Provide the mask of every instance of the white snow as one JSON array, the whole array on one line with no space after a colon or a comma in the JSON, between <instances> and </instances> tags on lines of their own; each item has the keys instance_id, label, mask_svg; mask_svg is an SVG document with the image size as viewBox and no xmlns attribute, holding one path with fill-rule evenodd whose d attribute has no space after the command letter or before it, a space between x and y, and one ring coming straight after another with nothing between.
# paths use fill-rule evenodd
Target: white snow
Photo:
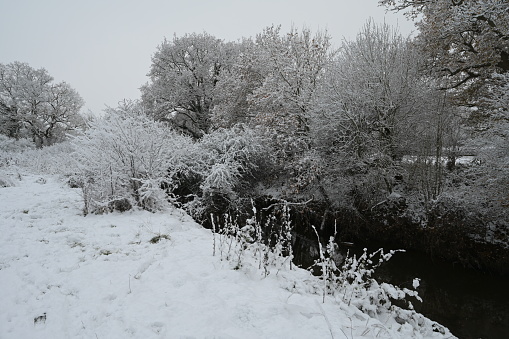
<instances>
[{"instance_id":1,"label":"white snow","mask_svg":"<svg viewBox=\"0 0 509 339\"><path fill-rule=\"evenodd\" d=\"M81 190L69 188L56 177L26 174L18 176L2 174L15 185L0 188L0 338L253 338L398 338L451 337L450 333L427 332L425 336L407 323L400 324L391 317L381 321L370 317L357 309L331 297L322 305L320 295L312 293L318 279L302 269L273 272L267 277L250 265L235 271L217 256L212 256L212 233L197 224L183 212L177 209L155 214L144 211L82 216ZM163 238L157 243L150 243L151 238L166 234L170 239Z\"/></svg>"},{"instance_id":2,"label":"white snow","mask_svg":"<svg viewBox=\"0 0 509 339\"><path fill-rule=\"evenodd\" d=\"M416 289L420 286L420 279L416 278L414 279L413 280L413 288Z\"/></svg>"}]
</instances>

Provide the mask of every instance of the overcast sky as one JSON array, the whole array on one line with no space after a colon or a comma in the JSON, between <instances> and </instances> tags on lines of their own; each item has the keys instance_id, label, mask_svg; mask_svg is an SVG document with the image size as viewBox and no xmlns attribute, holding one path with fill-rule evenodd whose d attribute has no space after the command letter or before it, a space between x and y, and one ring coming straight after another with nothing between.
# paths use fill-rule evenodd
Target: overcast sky
<instances>
[{"instance_id":1,"label":"overcast sky","mask_svg":"<svg viewBox=\"0 0 509 339\"><path fill-rule=\"evenodd\" d=\"M284 33L293 25L298 28L307 27L313 31L326 29L333 38L333 44L338 47L343 38L351 40L370 17L377 21L397 25L403 34L410 34L415 28L401 14L385 13L385 9L377 6L377 0L157 0L0 0L0 63L6 64L15 61L27 62L34 68L45 68L57 82L65 81L78 91L85 101L85 109L99 114L107 105L114 107L124 98L139 99L139 87L148 81L147 74L151 64L151 57L165 37L171 39L174 33L180 36L186 33L205 32L228 41L235 41L243 37L253 37L267 26L280 24Z\"/></svg>"}]
</instances>

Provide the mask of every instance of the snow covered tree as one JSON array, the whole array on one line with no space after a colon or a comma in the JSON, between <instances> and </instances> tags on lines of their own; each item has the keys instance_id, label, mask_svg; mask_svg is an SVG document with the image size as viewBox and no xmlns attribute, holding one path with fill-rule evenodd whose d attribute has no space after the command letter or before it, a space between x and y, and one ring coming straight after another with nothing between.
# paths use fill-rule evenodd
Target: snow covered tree
<instances>
[{"instance_id":1,"label":"snow covered tree","mask_svg":"<svg viewBox=\"0 0 509 339\"><path fill-rule=\"evenodd\" d=\"M467 0L384 0L378 2L395 11L405 11L408 16L418 20L416 24L419 30L416 42L426 58L430 75L438 79L441 87L448 91L446 95L454 100L456 105L468 107L463 123L472 132L470 140L465 141L484 163L491 162L490 168L503 168L507 143L507 136L504 130L507 120L505 112L507 107L506 94L509 69L509 5L508 1L490 0L485 1ZM500 183L494 186L486 184L482 186L498 187L506 174L496 170L490 173L491 181Z\"/></svg>"},{"instance_id":2,"label":"snow covered tree","mask_svg":"<svg viewBox=\"0 0 509 339\"><path fill-rule=\"evenodd\" d=\"M297 30L293 28L286 34L280 32L280 28L272 26L265 29L255 40L257 48L257 58L264 67L265 76L262 85L255 89L249 99L252 105L252 109L256 114L254 120L264 131L266 137L270 139L274 149L276 165L281 166L276 181L281 181L281 187L283 195L302 194L305 187L317 177L317 172L320 166L315 152L311 148L310 122L315 112L317 94L320 89L326 67L330 61L333 54L330 47L330 38L325 31L314 34L308 29Z\"/></svg>"},{"instance_id":3,"label":"snow covered tree","mask_svg":"<svg viewBox=\"0 0 509 339\"><path fill-rule=\"evenodd\" d=\"M468 177L477 179L472 182L465 181L464 189L468 198L476 197L478 208L495 217L494 222L509 228L509 196L508 192L509 186L509 73L494 75L495 86L492 86L484 99L491 109L485 110L473 109L485 115L481 123L476 123L471 127L472 136L467 142L467 147L478 151L475 164L469 168L469 173Z\"/></svg>"},{"instance_id":4,"label":"snow covered tree","mask_svg":"<svg viewBox=\"0 0 509 339\"><path fill-rule=\"evenodd\" d=\"M376 24L369 20L354 41L345 41L327 70L325 79L317 96L311 131L315 153L315 185L330 201L345 201L348 192L357 199L360 209L368 208L387 198L393 192L396 178L410 180L418 191L427 197L436 196L442 190L443 174L442 157L446 155L446 149L452 141L452 132L457 122L448 98L444 98L444 93L437 90L437 82L422 72L424 63L411 39L403 37L393 28L385 24ZM403 156L413 156L420 160L420 167L410 169L402 162Z\"/></svg>"},{"instance_id":5,"label":"snow covered tree","mask_svg":"<svg viewBox=\"0 0 509 339\"><path fill-rule=\"evenodd\" d=\"M217 86L217 99L212 118L215 126L228 127L241 123L256 128L258 134L270 143L274 154L272 165L278 166L278 177L284 181L306 181L298 178L305 167L302 157L307 157L310 145L310 117L314 112L315 100L325 68L333 53L330 48L330 37L325 33L319 32L314 34L308 29L297 30L293 28L287 33L282 33L280 27L272 26L266 28L254 39L244 39L237 47L236 59L232 67L221 74ZM286 187L298 188L294 183L287 182Z\"/></svg>"},{"instance_id":6,"label":"snow covered tree","mask_svg":"<svg viewBox=\"0 0 509 339\"><path fill-rule=\"evenodd\" d=\"M370 21L365 26L354 41L345 41L327 72L327 80L320 93L314 123L315 136L323 135L324 143L332 143L346 152L360 159L371 157L387 156L394 161L402 156L400 148L407 118L414 114L416 101L421 90L418 86L424 84L420 79L417 56L409 40L401 36L396 30L385 24L377 25Z\"/></svg>"},{"instance_id":7,"label":"snow covered tree","mask_svg":"<svg viewBox=\"0 0 509 339\"><path fill-rule=\"evenodd\" d=\"M164 40L152 58L152 66L149 74L151 81L141 88L143 104L147 109L149 114L157 120L171 122L175 127L180 129L196 138L200 138L205 133L209 133L210 123L210 115L214 102L214 90L221 72L231 63L232 46L208 34L202 34L187 34L182 37L174 36L172 41Z\"/></svg>"},{"instance_id":8,"label":"snow covered tree","mask_svg":"<svg viewBox=\"0 0 509 339\"><path fill-rule=\"evenodd\" d=\"M21 121L16 118L16 114L12 108L8 106L2 101L0 101L0 133L7 136L7 137L14 138L18 139L20 137L22 126Z\"/></svg>"},{"instance_id":9,"label":"snow covered tree","mask_svg":"<svg viewBox=\"0 0 509 339\"><path fill-rule=\"evenodd\" d=\"M34 69L25 63L15 62L6 65L0 64L0 121L2 122L1 133L16 138L29 137L40 147L44 145L50 145L65 138L65 134L83 125L83 120L79 112L84 102L77 92L64 82L54 84L52 78L45 69Z\"/></svg>"},{"instance_id":10,"label":"snow covered tree","mask_svg":"<svg viewBox=\"0 0 509 339\"><path fill-rule=\"evenodd\" d=\"M255 90L263 85L263 82L266 75L266 65L257 58L257 46L252 39L244 39L239 43L234 45L236 50L234 54L235 58L231 66L220 74L216 88L215 104L213 109L211 118L214 128L228 128L240 123L254 125L254 118L257 112L252 109L252 103L249 99Z\"/></svg>"},{"instance_id":11,"label":"snow covered tree","mask_svg":"<svg viewBox=\"0 0 509 339\"><path fill-rule=\"evenodd\" d=\"M313 100L325 67L330 59L330 37L325 33L320 32L313 35L309 29L304 29L300 32L293 27L287 34L282 34L279 27L270 26L255 38L255 56L264 75L262 84L254 90L249 99L252 105L252 109L257 112L256 119L258 123L283 135L306 135L309 131L309 114L313 104Z\"/></svg>"},{"instance_id":12,"label":"snow covered tree","mask_svg":"<svg viewBox=\"0 0 509 339\"><path fill-rule=\"evenodd\" d=\"M461 124L462 120L462 110L453 104L445 91L437 90L433 82L430 87L422 88L419 105L416 109L417 114L410 117L407 123L408 131L405 145L409 162L404 165L408 172L407 186L420 194L426 203L437 199L446 189L445 180L448 173L454 170L456 160L460 151L460 146L464 141L464 130Z\"/></svg>"},{"instance_id":13,"label":"snow covered tree","mask_svg":"<svg viewBox=\"0 0 509 339\"><path fill-rule=\"evenodd\" d=\"M470 95L489 81L493 72L502 73L509 72L509 5L508 1L492 0L482 1L470 0L382 0L378 2L395 11L405 11L411 17L419 19L416 25L420 31L417 40L421 49L426 54L431 68L439 75L444 76L443 87L466 92L462 99L463 102L471 100Z\"/></svg>"}]
</instances>

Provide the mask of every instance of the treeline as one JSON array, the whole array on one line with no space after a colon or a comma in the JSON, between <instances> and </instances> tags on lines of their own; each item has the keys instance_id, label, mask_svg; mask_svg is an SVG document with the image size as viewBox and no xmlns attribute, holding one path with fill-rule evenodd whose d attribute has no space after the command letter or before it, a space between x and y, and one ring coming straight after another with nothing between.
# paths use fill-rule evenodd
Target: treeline
<instances>
[{"instance_id":1,"label":"treeline","mask_svg":"<svg viewBox=\"0 0 509 339\"><path fill-rule=\"evenodd\" d=\"M390 26L369 21L353 41L346 41L338 48L332 48L328 33L293 29L283 33L279 27L268 27L255 37L228 43L206 33L186 35L163 41L154 54L148 83L141 87L141 100L134 102L126 101L88 124L81 136L75 138L78 180L84 191L87 212L111 208L112 201L123 199L147 209L156 210L167 199L188 209L195 218L206 223L211 214L247 212L254 200L268 203L276 201L313 202L296 208L294 213L309 213L310 207L323 218L323 233L335 220L340 220L340 236L389 240L441 254L478 267L487 267L496 260L502 266L509 258L496 254L508 245L509 221L509 112L509 13L507 3L498 1L456 1L426 2L406 1L379 1L394 10L408 10L408 15L419 17L417 37L403 37ZM2 117L23 128L4 128L1 132L12 137L30 136L44 145L36 131L27 116L49 116L50 109L35 111L23 107L38 107L37 101L30 100L22 107L2 76L1 101ZM39 119L44 126L70 126L59 121ZM487 244L491 247L482 253L471 254ZM1 70L7 74L12 65L6 65Z\"/></svg>"}]
</instances>

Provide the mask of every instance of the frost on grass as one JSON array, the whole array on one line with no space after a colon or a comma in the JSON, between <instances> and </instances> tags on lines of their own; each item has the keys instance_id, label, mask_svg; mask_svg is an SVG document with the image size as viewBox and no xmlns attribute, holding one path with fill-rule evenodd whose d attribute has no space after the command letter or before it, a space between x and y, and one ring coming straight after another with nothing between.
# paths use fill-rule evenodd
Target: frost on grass
<instances>
[{"instance_id":1,"label":"frost on grass","mask_svg":"<svg viewBox=\"0 0 509 339\"><path fill-rule=\"evenodd\" d=\"M292 265L293 256L291 237L292 228L288 206L284 205L283 214L284 214L282 225L270 225L276 218L269 218L263 226L256 219L256 210L253 206L254 216L246 221L245 226L240 226L231 216L225 215L223 225L218 225L211 216L213 224L213 255L217 256L231 268L264 279L270 276L276 276L278 280L283 279L286 283L285 288L296 294L321 295L315 299L328 325L332 336L335 329L330 328L330 323L318 300L323 304L330 303L337 307L355 310L357 318L365 322L365 329L355 328L355 332L363 336L369 334L384 337L393 337L395 333L404 337L439 337L443 335L452 336L445 327L414 311L413 302L423 302L415 290L419 284L419 279L413 279L413 290L378 281L373 276L376 269L381 265L391 259L393 255L403 250L386 252L382 249L369 254L365 248L362 255L345 256L341 265L337 261L337 247L333 236L325 247L318 241L320 255L314 266L322 273L318 276L307 275L298 281L293 274L302 274L303 270ZM262 230L272 230L268 239ZM371 321L371 326L366 325Z\"/></svg>"}]
</instances>

